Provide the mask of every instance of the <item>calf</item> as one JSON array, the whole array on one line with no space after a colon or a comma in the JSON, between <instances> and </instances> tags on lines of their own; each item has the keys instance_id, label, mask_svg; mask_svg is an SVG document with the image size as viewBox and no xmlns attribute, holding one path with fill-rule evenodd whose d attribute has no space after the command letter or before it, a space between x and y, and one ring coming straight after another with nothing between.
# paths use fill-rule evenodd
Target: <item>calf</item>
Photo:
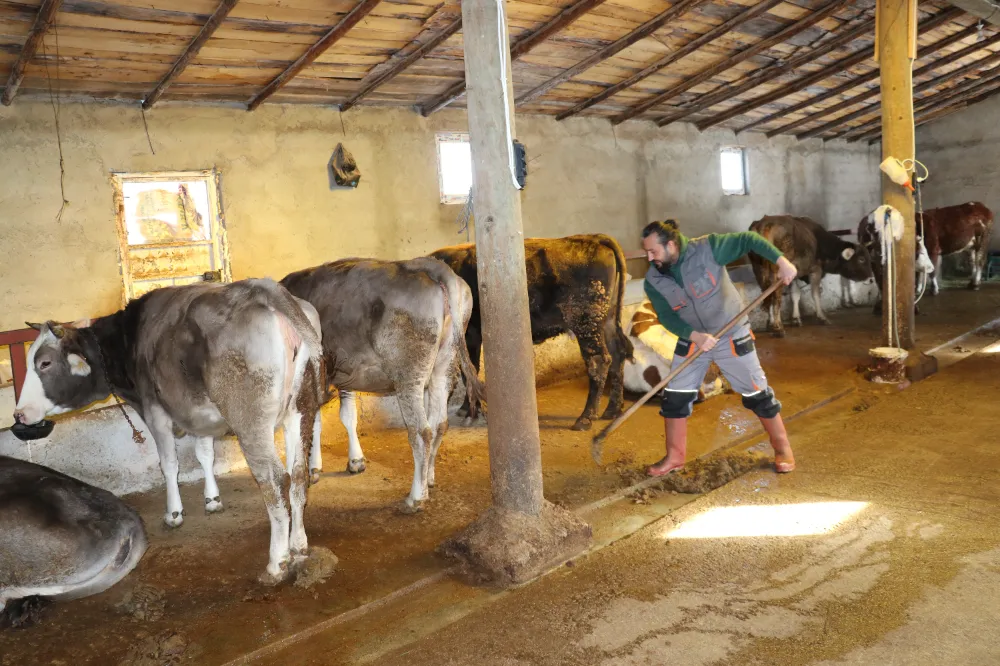
<instances>
[{"instance_id":1,"label":"calf","mask_svg":"<svg viewBox=\"0 0 1000 666\"><path fill-rule=\"evenodd\" d=\"M822 277L827 274L837 274L854 281L864 281L872 278L872 263L868 250L863 246L844 241L814 221L806 217L779 215L775 216L766 216L750 224L750 230L758 233L773 244L797 267L797 279L811 285L812 297L818 319L825 324L830 323L821 307L820 288ZM757 282L762 290L766 290L778 279L775 265L751 254L750 259ZM765 300L769 313L768 321L769 329L778 337L784 336L781 314L782 290L778 289ZM801 297L799 284L795 281L791 286L793 304L792 325L801 326L799 303Z\"/></svg>"},{"instance_id":2,"label":"calf","mask_svg":"<svg viewBox=\"0 0 1000 666\"><path fill-rule=\"evenodd\" d=\"M202 283L157 289L131 302L122 310L81 327L65 327L51 322L34 326L40 333L28 352L26 379L14 420L31 425L50 415L78 409L114 394L137 410L153 434L166 484L168 507L163 521L171 528L183 523L183 509L178 487L175 431L184 431L195 437L195 453L205 472L205 507L210 512L222 509L212 469L214 437L235 433L252 473L262 491L271 524L271 545L264 582L276 582L287 577L290 562L297 565L305 557L307 546L303 515L309 478L306 457L319 432L319 410L325 383L320 337L294 297L270 279L223 283ZM274 430L283 427L288 475L275 449Z\"/></svg>"},{"instance_id":3,"label":"calf","mask_svg":"<svg viewBox=\"0 0 1000 666\"><path fill-rule=\"evenodd\" d=\"M403 503L406 511L416 511L428 496L428 488L435 485L435 458L448 425L447 405L457 364L463 376L473 416L483 396L483 390L462 339L473 307L470 287L441 261L427 257L403 261L347 259L291 273L281 283L297 297L309 302L318 311L328 382L337 387L341 400L340 417L349 434L349 473L363 472L366 466L357 433L356 391L396 395L407 430L414 461L414 474L410 493ZM314 444L310 466L316 475L321 467L320 447Z\"/></svg>"},{"instance_id":4,"label":"calf","mask_svg":"<svg viewBox=\"0 0 1000 666\"><path fill-rule=\"evenodd\" d=\"M931 295L937 295L940 289L938 280L943 256L963 252L970 253L972 272L968 288L972 290L979 290L982 272L988 258L994 216L991 210L980 202L970 202L960 205L931 209L916 214L916 231L918 235L917 252L917 273L921 272L920 253L924 247L930 263ZM881 291L883 287L881 248L871 213L859 222L858 239L870 249L875 266L875 278L880 290L880 297L875 306L875 312L881 312Z\"/></svg>"},{"instance_id":5,"label":"calf","mask_svg":"<svg viewBox=\"0 0 1000 666\"><path fill-rule=\"evenodd\" d=\"M143 522L136 512L112 494L46 467L0 455L0 626L9 623L17 626L25 622L34 597L56 600L69 600L99 593L116 584L135 568L147 548L147 536Z\"/></svg>"},{"instance_id":6,"label":"calf","mask_svg":"<svg viewBox=\"0 0 1000 666\"><path fill-rule=\"evenodd\" d=\"M615 240L603 233L552 239L530 238L525 240L525 250L530 322L533 341L536 345L563 333L572 333L577 339L589 379L589 392L584 410L573 426L573 430L588 430L592 425L606 381L610 383L610 401L601 419L613 419L621 414L623 406L623 365L632 355L632 346L622 329L621 318L626 277L625 255ZM482 340L476 248L473 243L438 249L430 255L445 262L471 287L473 300L472 314L464 337L473 364L478 370Z\"/></svg>"}]
</instances>

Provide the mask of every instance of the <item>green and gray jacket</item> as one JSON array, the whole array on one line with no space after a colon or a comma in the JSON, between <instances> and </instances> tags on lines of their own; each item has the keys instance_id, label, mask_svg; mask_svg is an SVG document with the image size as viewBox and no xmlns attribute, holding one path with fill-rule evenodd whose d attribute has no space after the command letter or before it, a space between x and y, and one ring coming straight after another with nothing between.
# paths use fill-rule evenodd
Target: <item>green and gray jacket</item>
<instances>
[{"instance_id":1,"label":"green and gray jacket","mask_svg":"<svg viewBox=\"0 0 1000 666\"><path fill-rule=\"evenodd\" d=\"M689 340L694 331L712 334L721 329L744 308L744 303L730 278L725 266L751 252L773 263L783 255L777 248L757 233L749 232L714 234L693 239L678 235L679 259L669 270L669 275L664 274L651 264L644 283L645 292L664 327L682 340ZM745 316L725 337L745 336L750 333L749 318Z\"/></svg>"}]
</instances>

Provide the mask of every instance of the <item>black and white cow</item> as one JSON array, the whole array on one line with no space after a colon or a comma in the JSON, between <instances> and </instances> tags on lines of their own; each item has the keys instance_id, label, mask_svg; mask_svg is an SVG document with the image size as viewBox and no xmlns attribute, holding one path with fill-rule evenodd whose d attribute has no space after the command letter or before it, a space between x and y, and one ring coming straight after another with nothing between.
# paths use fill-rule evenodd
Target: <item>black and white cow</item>
<instances>
[{"instance_id":1,"label":"black and white cow","mask_svg":"<svg viewBox=\"0 0 1000 666\"><path fill-rule=\"evenodd\" d=\"M272 583L287 576L290 557L299 562L308 548L303 518L309 476L306 459L319 433L319 409L325 389L320 336L300 304L272 279L253 279L230 284L204 283L158 289L130 302L124 309L80 327L65 327L51 322L33 326L41 332L29 349L27 377L15 413L15 421L33 425L49 415L67 412L107 398L112 391L138 411L155 438L168 495L164 523L173 528L183 523L183 509L178 488L175 431L184 431L196 438L195 452L204 470L206 511L220 511L219 491L212 472L213 438L234 433L263 495L271 524L271 545L265 580ZM287 472L275 448L275 428L284 428Z\"/></svg>"},{"instance_id":2,"label":"black and white cow","mask_svg":"<svg viewBox=\"0 0 1000 666\"><path fill-rule=\"evenodd\" d=\"M868 250L862 245L845 241L809 218L789 215L767 215L749 225L749 229L760 234L779 249L798 269L798 279L811 285L811 292L818 320L825 324L830 323L821 307L820 287L823 276L827 274L837 274L854 281L864 281L873 279L872 262ZM777 279L777 274L773 264L751 253L750 259L755 276L761 289L766 291ZM767 300L769 329L780 338L785 334L781 319L782 290L778 289ZM791 286L793 305L792 325L802 326L799 303L801 297L799 283L794 280Z\"/></svg>"},{"instance_id":3,"label":"black and white cow","mask_svg":"<svg viewBox=\"0 0 1000 666\"><path fill-rule=\"evenodd\" d=\"M525 238L525 256L532 343L537 344L565 333L571 333L577 339L589 380L589 390L585 407L572 428L577 431L592 428L606 381L609 385L609 402L601 418L612 419L620 415L623 408L623 374L625 361L632 358L632 345L622 329L622 313L626 276L625 256L618 242L604 234L584 234L560 238ZM476 368L479 364L482 335L479 307L479 289L476 247L473 243L438 249L430 255L443 261L471 287L473 296L473 311L465 336L468 351Z\"/></svg>"},{"instance_id":4,"label":"black and white cow","mask_svg":"<svg viewBox=\"0 0 1000 666\"><path fill-rule=\"evenodd\" d=\"M291 273L281 281L291 294L310 303L319 314L328 382L338 389L340 397L340 419L349 433L349 471L356 474L365 470L365 461L357 433L356 391L396 396L407 429L414 460L414 473L411 490L403 505L406 511L416 511L428 496L428 488L435 486L435 458L448 425L447 405L457 364L463 377L474 415L485 394L462 340L473 307L470 287L442 262L428 257L402 261L387 261L371 259L346 259ZM321 467L320 446L313 446L310 468L316 474Z\"/></svg>"},{"instance_id":5,"label":"black and white cow","mask_svg":"<svg viewBox=\"0 0 1000 666\"><path fill-rule=\"evenodd\" d=\"M116 584L134 569L146 550L148 541L144 525L138 513L112 494L46 467L21 460L0 456L0 626L24 623L35 598L66 600L97 594Z\"/></svg>"}]
</instances>

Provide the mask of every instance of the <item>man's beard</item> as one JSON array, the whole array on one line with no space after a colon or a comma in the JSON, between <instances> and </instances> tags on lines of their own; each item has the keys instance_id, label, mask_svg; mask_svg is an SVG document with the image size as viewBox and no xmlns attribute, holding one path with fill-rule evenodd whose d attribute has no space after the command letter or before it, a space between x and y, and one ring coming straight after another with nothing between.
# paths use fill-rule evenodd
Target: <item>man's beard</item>
<instances>
[{"instance_id":1,"label":"man's beard","mask_svg":"<svg viewBox=\"0 0 1000 666\"><path fill-rule=\"evenodd\" d=\"M677 257L668 257L663 261L654 261L653 263L655 267L660 273L665 275L669 274L671 268L676 262Z\"/></svg>"}]
</instances>

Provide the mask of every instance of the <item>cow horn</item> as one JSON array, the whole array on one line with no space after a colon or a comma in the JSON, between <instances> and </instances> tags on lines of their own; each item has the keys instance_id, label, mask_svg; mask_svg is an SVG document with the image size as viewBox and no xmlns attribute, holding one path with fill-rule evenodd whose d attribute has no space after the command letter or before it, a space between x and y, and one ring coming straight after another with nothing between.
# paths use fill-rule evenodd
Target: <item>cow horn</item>
<instances>
[{"instance_id":1,"label":"cow horn","mask_svg":"<svg viewBox=\"0 0 1000 666\"><path fill-rule=\"evenodd\" d=\"M66 334L66 329L60 324L53 322L47 322L47 324L50 329L57 338L63 338Z\"/></svg>"},{"instance_id":2,"label":"cow horn","mask_svg":"<svg viewBox=\"0 0 1000 666\"><path fill-rule=\"evenodd\" d=\"M44 324L39 323L25 322L27 326L39 332L41 332L44 326Z\"/></svg>"}]
</instances>

